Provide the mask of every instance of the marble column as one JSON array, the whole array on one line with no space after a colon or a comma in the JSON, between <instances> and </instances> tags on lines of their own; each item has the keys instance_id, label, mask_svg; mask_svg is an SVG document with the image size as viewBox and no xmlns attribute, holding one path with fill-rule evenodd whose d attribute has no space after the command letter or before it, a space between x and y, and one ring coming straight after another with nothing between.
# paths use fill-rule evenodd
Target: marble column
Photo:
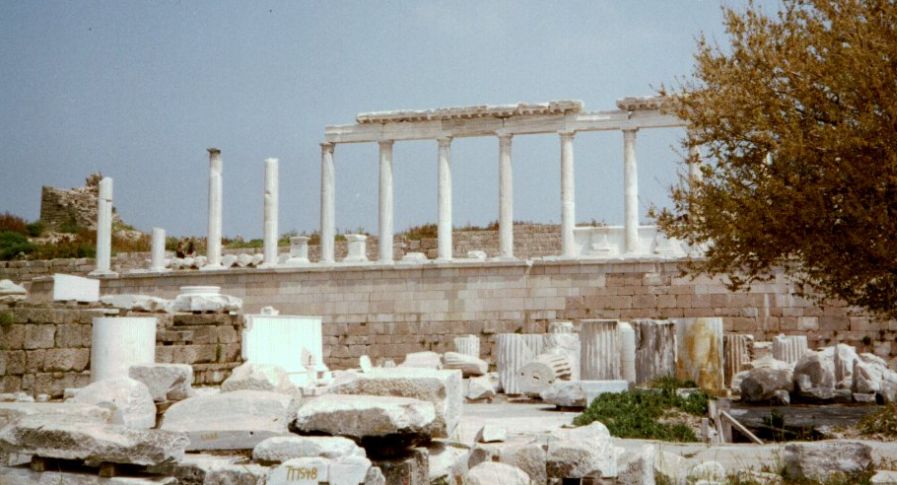
<instances>
[{"instance_id":1,"label":"marble column","mask_svg":"<svg viewBox=\"0 0 897 485\"><path fill-rule=\"evenodd\" d=\"M512 134L499 134L499 213L499 257L513 260L514 254L513 227L513 182L511 156L511 146Z\"/></svg>"},{"instance_id":2,"label":"marble column","mask_svg":"<svg viewBox=\"0 0 897 485\"><path fill-rule=\"evenodd\" d=\"M453 258L452 217L452 185L450 151L451 147L451 137L442 137L437 139L438 145L438 188L437 192L438 204L438 260L449 261Z\"/></svg>"},{"instance_id":3,"label":"marble column","mask_svg":"<svg viewBox=\"0 0 897 485\"><path fill-rule=\"evenodd\" d=\"M635 384L637 380L636 369L636 349L635 332L632 326L626 322L620 322L618 328L620 339L620 349L621 375L622 379L630 383Z\"/></svg>"},{"instance_id":4,"label":"marble column","mask_svg":"<svg viewBox=\"0 0 897 485\"><path fill-rule=\"evenodd\" d=\"M772 343L772 354L775 359L789 363L796 363L808 349L808 341L806 335L778 335L773 338Z\"/></svg>"},{"instance_id":5,"label":"marble column","mask_svg":"<svg viewBox=\"0 0 897 485\"><path fill-rule=\"evenodd\" d=\"M724 378L724 383L727 388L731 387L733 378L738 373L749 368L753 360L753 350L754 336L743 334L725 333L723 337L724 339L724 361L725 365Z\"/></svg>"},{"instance_id":6,"label":"marble column","mask_svg":"<svg viewBox=\"0 0 897 485\"><path fill-rule=\"evenodd\" d=\"M393 140L379 141L379 259L380 263L393 263L393 216L394 212L393 201Z\"/></svg>"},{"instance_id":7,"label":"marble column","mask_svg":"<svg viewBox=\"0 0 897 485\"><path fill-rule=\"evenodd\" d=\"M111 248L112 226L113 184L113 179L109 177L103 177L99 183L99 190L97 204L96 252L96 268L89 274L94 275L110 275L114 274L111 270Z\"/></svg>"},{"instance_id":8,"label":"marble column","mask_svg":"<svg viewBox=\"0 0 897 485\"><path fill-rule=\"evenodd\" d=\"M575 186L573 140L576 132L560 132L561 146L561 200L562 204L561 221L562 256L570 258L575 257L574 233L575 223Z\"/></svg>"},{"instance_id":9,"label":"marble column","mask_svg":"<svg viewBox=\"0 0 897 485\"><path fill-rule=\"evenodd\" d=\"M676 374L677 346L676 326L673 322L662 320L640 319L630 322L635 332L636 352L636 381L639 385L648 383L661 377L670 376Z\"/></svg>"},{"instance_id":10,"label":"marble column","mask_svg":"<svg viewBox=\"0 0 897 485\"><path fill-rule=\"evenodd\" d=\"M331 263L335 262L334 251L335 227L335 178L333 157L334 149L334 143L321 143L321 209L320 217L321 221L320 236L320 263Z\"/></svg>"},{"instance_id":11,"label":"marble column","mask_svg":"<svg viewBox=\"0 0 897 485\"><path fill-rule=\"evenodd\" d=\"M621 378L620 359L621 351L617 320L594 320L582 320L580 333L581 339L581 380L617 380Z\"/></svg>"},{"instance_id":12,"label":"marble column","mask_svg":"<svg viewBox=\"0 0 897 485\"><path fill-rule=\"evenodd\" d=\"M480 353L480 340L478 336L470 334L462 336L456 337L454 339L455 352L478 358Z\"/></svg>"},{"instance_id":13,"label":"marble column","mask_svg":"<svg viewBox=\"0 0 897 485\"><path fill-rule=\"evenodd\" d=\"M151 248L151 260L150 271L155 272L162 272L166 271L165 262L165 253L166 231L162 228L153 227L152 231Z\"/></svg>"},{"instance_id":14,"label":"marble column","mask_svg":"<svg viewBox=\"0 0 897 485\"><path fill-rule=\"evenodd\" d=\"M638 204L638 178L635 151L635 144L637 129L623 129L624 145L624 234L625 252L632 253L639 251L638 230L639 223Z\"/></svg>"},{"instance_id":15,"label":"marble column","mask_svg":"<svg viewBox=\"0 0 897 485\"><path fill-rule=\"evenodd\" d=\"M711 318L695 318L675 319L677 336L677 378L684 380L692 380L700 387L712 395L719 395L724 389L725 374L724 369L723 319L716 317Z\"/></svg>"},{"instance_id":16,"label":"marble column","mask_svg":"<svg viewBox=\"0 0 897 485\"><path fill-rule=\"evenodd\" d=\"M274 158L267 158L265 162L264 212L264 262L262 267L273 267L277 265L278 247L278 159Z\"/></svg>"},{"instance_id":17,"label":"marble column","mask_svg":"<svg viewBox=\"0 0 897 485\"><path fill-rule=\"evenodd\" d=\"M209 176L209 187L207 249L207 264L201 269L206 270L223 269L221 262L222 253L222 163L219 148L208 148L210 169Z\"/></svg>"},{"instance_id":18,"label":"marble column","mask_svg":"<svg viewBox=\"0 0 897 485\"><path fill-rule=\"evenodd\" d=\"M521 393L520 382L518 372L521 368L541 353L530 347L530 339L521 334L498 334L496 338L496 365L501 386L505 394L514 395Z\"/></svg>"}]
</instances>

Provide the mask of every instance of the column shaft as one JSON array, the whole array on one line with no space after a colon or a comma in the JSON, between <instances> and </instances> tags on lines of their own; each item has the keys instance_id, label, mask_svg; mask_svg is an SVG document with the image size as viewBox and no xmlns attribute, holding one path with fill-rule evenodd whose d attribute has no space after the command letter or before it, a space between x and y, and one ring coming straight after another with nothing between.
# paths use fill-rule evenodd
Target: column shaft
<instances>
[{"instance_id":1,"label":"column shaft","mask_svg":"<svg viewBox=\"0 0 897 485\"><path fill-rule=\"evenodd\" d=\"M321 221L320 236L320 262L331 263L335 261L334 250L335 226L335 180L333 156L334 148L334 143L321 143L321 212L320 217Z\"/></svg>"},{"instance_id":2,"label":"column shaft","mask_svg":"<svg viewBox=\"0 0 897 485\"><path fill-rule=\"evenodd\" d=\"M639 251L638 230L639 223L638 204L638 178L635 151L636 129L623 130L624 142L624 211L625 252L632 253Z\"/></svg>"},{"instance_id":3,"label":"column shaft","mask_svg":"<svg viewBox=\"0 0 897 485\"><path fill-rule=\"evenodd\" d=\"M451 260L453 256L452 219L452 183L450 154L451 148L451 137L438 138L438 228L438 260Z\"/></svg>"},{"instance_id":4,"label":"column shaft","mask_svg":"<svg viewBox=\"0 0 897 485\"><path fill-rule=\"evenodd\" d=\"M220 150L216 148L208 148L209 156L210 168L209 177L209 203L208 222L207 245L207 264L204 268L212 269L221 268L221 258L222 250L221 246L222 230L222 163L220 155Z\"/></svg>"},{"instance_id":5,"label":"column shaft","mask_svg":"<svg viewBox=\"0 0 897 485\"><path fill-rule=\"evenodd\" d=\"M503 134L499 136L500 151L499 156L499 200L499 229L500 249L499 256L503 258L514 258L513 233L513 183L511 153L511 135Z\"/></svg>"},{"instance_id":6,"label":"column shaft","mask_svg":"<svg viewBox=\"0 0 897 485\"><path fill-rule=\"evenodd\" d=\"M561 132L560 136L561 142L561 200L562 204L561 221L562 257L575 257L574 231L575 225L575 192L574 161L573 142L575 132Z\"/></svg>"},{"instance_id":7,"label":"column shaft","mask_svg":"<svg viewBox=\"0 0 897 485\"><path fill-rule=\"evenodd\" d=\"M165 271L165 246L166 234L165 229L156 227L152 229L151 250L151 266L149 270L159 272Z\"/></svg>"},{"instance_id":8,"label":"column shaft","mask_svg":"<svg viewBox=\"0 0 897 485\"><path fill-rule=\"evenodd\" d=\"M393 263L393 216L394 212L393 195L393 141L380 141L379 146L380 157L379 162L379 262L384 263Z\"/></svg>"},{"instance_id":9,"label":"column shaft","mask_svg":"<svg viewBox=\"0 0 897 485\"><path fill-rule=\"evenodd\" d=\"M264 266L275 266L277 263L278 251L278 177L278 159L274 158L267 158L265 162L264 212Z\"/></svg>"},{"instance_id":10,"label":"column shaft","mask_svg":"<svg viewBox=\"0 0 897 485\"><path fill-rule=\"evenodd\" d=\"M99 183L99 191L97 203L97 228L96 251L96 265L95 270L90 274L101 275L111 273L111 248L112 216L113 182L112 178L108 177L103 177Z\"/></svg>"}]
</instances>

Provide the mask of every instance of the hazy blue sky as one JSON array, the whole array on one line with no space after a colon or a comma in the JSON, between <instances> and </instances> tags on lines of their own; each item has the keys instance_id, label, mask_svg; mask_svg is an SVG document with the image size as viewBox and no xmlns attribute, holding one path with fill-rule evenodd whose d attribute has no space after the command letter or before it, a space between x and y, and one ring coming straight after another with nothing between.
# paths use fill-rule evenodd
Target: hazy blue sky
<instances>
[{"instance_id":1,"label":"hazy blue sky","mask_svg":"<svg viewBox=\"0 0 897 485\"><path fill-rule=\"evenodd\" d=\"M652 94L656 87L690 72L697 35L724 40L719 1L477 1L274 1L84 2L1 1L0 9L0 210L37 219L41 185L79 186L88 173L99 170L115 179L115 204L123 219L144 230L158 225L177 235L206 233L208 146L221 147L224 166L224 233L258 238L262 230L263 158L280 158L280 231L318 229L320 149L324 125L352 123L357 112L579 98L590 111L613 109L618 97ZM621 133L580 133L575 142L577 219L622 223L622 137ZM560 220L558 136L515 137L513 149L516 219L552 223ZM459 139L452 144L455 225L484 224L497 218L498 142L495 138ZM337 145L337 227L377 231L377 145ZM436 220L436 141L395 143L396 229ZM678 130L642 130L637 145L642 215L651 204L664 204L679 167Z\"/></svg>"}]
</instances>

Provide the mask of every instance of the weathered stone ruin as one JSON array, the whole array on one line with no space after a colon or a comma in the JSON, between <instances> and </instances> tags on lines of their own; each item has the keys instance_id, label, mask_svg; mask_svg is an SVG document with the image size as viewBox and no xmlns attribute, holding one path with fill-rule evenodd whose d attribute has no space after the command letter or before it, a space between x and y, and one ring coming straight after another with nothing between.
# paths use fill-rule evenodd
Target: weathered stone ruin
<instances>
[{"instance_id":1,"label":"weathered stone ruin","mask_svg":"<svg viewBox=\"0 0 897 485\"><path fill-rule=\"evenodd\" d=\"M62 189L43 185L41 195L40 216L39 220L50 230L59 230L69 226L73 226L90 229L96 229L97 223L99 184L103 177L100 173L95 173L85 178L85 186L68 189ZM119 216L113 209L113 222L122 222Z\"/></svg>"}]
</instances>

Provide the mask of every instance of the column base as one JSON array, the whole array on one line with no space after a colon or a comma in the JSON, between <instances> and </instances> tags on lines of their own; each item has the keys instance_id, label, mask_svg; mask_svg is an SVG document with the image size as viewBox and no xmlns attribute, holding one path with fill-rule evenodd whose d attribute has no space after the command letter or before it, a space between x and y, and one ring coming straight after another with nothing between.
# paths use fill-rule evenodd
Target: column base
<instances>
[{"instance_id":1,"label":"column base","mask_svg":"<svg viewBox=\"0 0 897 485\"><path fill-rule=\"evenodd\" d=\"M514 256L497 256L493 258L490 259L493 261L498 261L500 262L505 261L510 262L519 260L520 259Z\"/></svg>"},{"instance_id":2,"label":"column base","mask_svg":"<svg viewBox=\"0 0 897 485\"><path fill-rule=\"evenodd\" d=\"M272 269L281 266L277 263L262 263L256 268L263 269Z\"/></svg>"},{"instance_id":3,"label":"column base","mask_svg":"<svg viewBox=\"0 0 897 485\"><path fill-rule=\"evenodd\" d=\"M290 258L280 265L282 266L289 267L294 267L307 266L311 264L307 258ZM326 264L330 264L327 262L322 261L321 263Z\"/></svg>"},{"instance_id":4,"label":"column base","mask_svg":"<svg viewBox=\"0 0 897 485\"><path fill-rule=\"evenodd\" d=\"M150 268L149 267L148 272L153 273L167 273L173 271L169 269L164 267L159 267L161 268Z\"/></svg>"},{"instance_id":5,"label":"column base","mask_svg":"<svg viewBox=\"0 0 897 485\"><path fill-rule=\"evenodd\" d=\"M96 269L87 274L89 276L108 277L116 277L120 275L118 273L110 270L100 270Z\"/></svg>"},{"instance_id":6,"label":"column base","mask_svg":"<svg viewBox=\"0 0 897 485\"><path fill-rule=\"evenodd\" d=\"M203 266L198 270L201 271L221 271L226 269L221 263L214 265L208 264Z\"/></svg>"}]
</instances>

